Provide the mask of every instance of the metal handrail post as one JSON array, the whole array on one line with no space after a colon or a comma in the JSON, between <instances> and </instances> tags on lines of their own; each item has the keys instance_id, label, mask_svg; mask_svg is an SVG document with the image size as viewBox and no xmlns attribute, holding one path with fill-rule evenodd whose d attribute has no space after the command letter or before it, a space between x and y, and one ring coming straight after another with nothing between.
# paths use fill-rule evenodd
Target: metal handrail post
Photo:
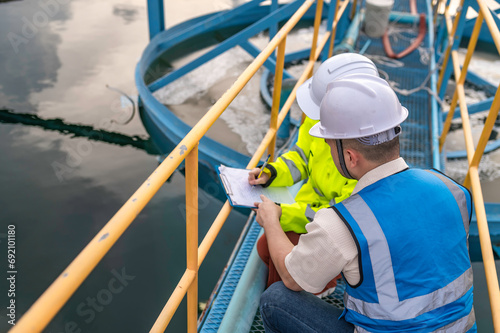
<instances>
[{"instance_id":1,"label":"metal handrail post","mask_svg":"<svg viewBox=\"0 0 500 333\"><path fill-rule=\"evenodd\" d=\"M310 61L314 59L315 58L315 54L317 47L318 36L319 32L319 28L321 23L321 19L323 6L323 0L317 0L316 10L315 14L314 25L314 30L309 59ZM312 72L311 75L312 77Z\"/></svg>"},{"instance_id":2,"label":"metal handrail post","mask_svg":"<svg viewBox=\"0 0 500 333\"><path fill-rule=\"evenodd\" d=\"M492 249L490 236L482 194L478 171L479 164L496 119L499 113L500 105L500 85L497 90L486 121L474 154L471 160L469 170L465 180L464 185L471 186L475 195L475 201L476 213L480 243L483 260L493 322L493 326L496 332L500 332L500 292L498 278L498 273L496 269L494 257ZM498 28L494 22L491 13L482 0L478 0L480 10L477 17L483 16L494 41L498 52L500 52L500 33Z\"/></svg>"},{"instance_id":3,"label":"metal handrail post","mask_svg":"<svg viewBox=\"0 0 500 333\"><path fill-rule=\"evenodd\" d=\"M354 17L356 13L356 9L358 5L357 2L357 0L353 0L350 16L351 21Z\"/></svg>"},{"instance_id":4,"label":"metal handrail post","mask_svg":"<svg viewBox=\"0 0 500 333\"><path fill-rule=\"evenodd\" d=\"M451 17L449 13L449 4L445 10L444 15L445 21L444 23L447 29L448 35L448 44L445 52L444 59L442 65L442 69L438 79L437 88L438 94L441 90L441 86L442 86L451 51L455 44L453 39L457 30L458 25L461 17L461 10L456 13L453 23L451 23ZM462 8L464 0L462 0L459 8Z\"/></svg>"},{"instance_id":5,"label":"metal handrail post","mask_svg":"<svg viewBox=\"0 0 500 333\"><path fill-rule=\"evenodd\" d=\"M286 35L279 44L277 50L277 54L275 76L274 82L273 97L273 101L271 111L270 129L277 132L278 128L278 115L280 108L280 104L282 85L283 74L285 53L286 43ZM271 156L270 160L274 161L275 157L276 135L274 135L268 147L268 152Z\"/></svg>"},{"instance_id":6,"label":"metal handrail post","mask_svg":"<svg viewBox=\"0 0 500 333\"><path fill-rule=\"evenodd\" d=\"M465 82L466 77L471 58L476 46L483 20L483 16L480 12L475 23L474 27L469 43L466 57L462 68L460 77L458 81L462 86ZM439 141L440 143L440 151L442 151L446 137L448 133L451 126L451 122L454 115L458 97L458 90L456 89L447 115Z\"/></svg>"},{"instance_id":7,"label":"metal handrail post","mask_svg":"<svg viewBox=\"0 0 500 333\"><path fill-rule=\"evenodd\" d=\"M498 52L500 52L500 32L497 26L496 25L492 15L489 9L485 3L484 4L484 0L477 0L478 4L480 8L480 12L484 15L484 19L492 37L492 39L496 47Z\"/></svg>"},{"instance_id":8,"label":"metal handrail post","mask_svg":"<svg viewBox=\"0 0 500 333\"><path fill-rule=\"evenodd\" d=\"M337 16L338 12L339 12L340 0L336 0L336 1L333 18L332 27L329 43L328 54L328 58L329 58L333 55L333 51L337 27L339 19Z\"/></svg>"},{"instance_id":9,"label":"metal handrail post","mask_svg":"<svg viewBox=\"0 0 500 333\"><path fill-rule=\"evenodd\" d=\"M315 56L317 49L317 44L319 29L321 23L321 19L323 4L323 0L318 0L317 2L315 15L313 39L312 40L310 52L309 61L314 61L317 59ZM305 113L302 113L301 122L302 123L304 122L305 118ZM313 74L311 69L308 75L309 75L308 78L312 77Z\"/></svg>"},{"instance_id":10,"label":"metal handrail post","mask_svg":"<svg viewBox=\"0 0 500 333\"><path fill-rule=\"evenodd\" d=\"M197 329L198 305L198 213L198 148L199 144L197 144L185 159L186 170L185 180L186 196L186 255L187 269L195 272L195 276L193 281L189 287L187 293L187 333L196 333Z\"/></svg>"},{"instance_id":11,"label":"metal handrail post","mask_svg":"<svg viewBox=\"0 0 500 333\"><path fill-rule=\"evenodd\" d=\"M482 256L490 303L493 325L495 332L500 332L500 294L498 278L495 263L487 220L483 197L479 178L478 167L476 166L471 166L468 173L473 193L473 197L477 222Z\"/></svg>"},{"instance_id":12,"label":"metal handrail post","mask_svg":"<svg viewBox=\"0 0 500 333\"><path fill-rule=\"evenodd\" d=\"M471 165L478 166L487 144L491 135L491 133L495 125L496 120L498 116L500 107L500 84L494 98L489 112L485 122L484 127L478 142L474 156L472 160Z\"/></svg>"},{"instance_id":13,"label":"metal handrail post","mask_svg":"<svg viewBox=\"0 0 500 333\"><path fill-rule=\"evenodd\" d=\"M433 23L435 27L437 24L437 20L440 8L443 1L444 0L438 0L434 2L433 9L434 14L433 17Z\"/></svg>"},{"instance_id":14,"label":"metal handrail post","mask_svg":"<svg viewBox=\"0 0 500 333\"><path fill-rule=\"evenodd\" d=\"M464 83L460 81L462 74L467 72L461 70L460 63L457 49L452 49L449 45L449 48L447 51L447 56L450 55L452 60L451 64L454 72L455 81L456 83L455 94L458 98L458 102L461 115L462 119L462 125L463 130L468 161L470 165L474 151L474 146L469 116L468 109L465 97ZM456 16L452 35L450 35L450 39L453 40L456 26L458 26L458 22L460 17ZM447 67L443 67L443 71L440 73L443 74ZM447 59L445 57L445 62ZM448 50L450 50L449 54ZM443 78L441 75L441 79Z\"/></svg>"},{"instance_id":15,"label":"metal handrail post","mask_svg":"<svg viewBox=\"0 0 500 333\"><path fill-rule=\"evenodd\" d=\"M475 24L469 43L466 55L462 66L461 73L458 83L461 87L464 87L468 70L469 65L476 47L479 36L482 23L484 18L483 14L479 11ZM472 158L476 153L474 149L474 153L470 156L469 160L469 164L472 164ZM467 110L467 119L469 114ZM464 96L464 103L465 101L465 94ZM471 142L472 140L472 133L471 135ZM488 133L488 136L492 133ZM473 141L472 146L473 148ZM483 130L484 133L484 127Z\"/></svg>"}]
</instances>

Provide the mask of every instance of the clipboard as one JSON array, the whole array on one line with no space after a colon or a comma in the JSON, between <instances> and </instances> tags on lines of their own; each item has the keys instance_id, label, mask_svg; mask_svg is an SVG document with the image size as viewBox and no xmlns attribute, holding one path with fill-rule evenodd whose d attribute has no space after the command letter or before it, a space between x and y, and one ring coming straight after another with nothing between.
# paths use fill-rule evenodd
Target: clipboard
<instances>
[{"instance_id":1,"label":"clipboard","mask_svg":"<svg viewBox=\"0 0 500 333\"><path fill-rule=\"evenodd\" d=\"M296 202L287 187L269 187L265 188L260 185L253 186L248 183L248 174L250 170L246 169L233 168L222 165L220 165L216 170L223 186L227 197L232 207L255 208L254 203L257 202L262 202L260 195L262 194L277 203L282 203L291 204Z\"/></svg>"}]
</instances>

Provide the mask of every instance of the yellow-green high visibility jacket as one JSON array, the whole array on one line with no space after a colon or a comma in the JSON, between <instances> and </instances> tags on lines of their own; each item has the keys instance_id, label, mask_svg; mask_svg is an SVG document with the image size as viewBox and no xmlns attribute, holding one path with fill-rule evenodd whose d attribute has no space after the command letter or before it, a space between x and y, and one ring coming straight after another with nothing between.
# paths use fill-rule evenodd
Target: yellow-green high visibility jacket
<instances>
[{"instance_id":1,"label":"yellow-green high visibility jacket","mask_svg":"<svg viewBox=\"0 0 500 333\"><path fill-rule=\"evenodd\" d=\"M322 139L309 135L309 130L317 121L307 117L300 128L296 145L290 150L281 156L274 162L269 164L266 168L271 174L270 179L264 186L290 186L302 180L307 179L296 195L294 204L281 204L282 212L280 222L284 232L293 231L297 233L306 233L305 225L313 220L315 214L319 209L329 207L349 197L357 181L347 179L340 174L334 164L328 144Z\"/></svg>"}]
</instances>

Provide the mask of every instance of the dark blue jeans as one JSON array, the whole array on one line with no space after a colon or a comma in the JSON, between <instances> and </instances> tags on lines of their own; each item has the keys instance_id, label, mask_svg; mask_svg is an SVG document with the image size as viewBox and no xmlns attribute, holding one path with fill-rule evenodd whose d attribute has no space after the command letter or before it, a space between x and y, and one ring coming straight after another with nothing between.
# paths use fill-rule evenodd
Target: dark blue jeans
<instances>
[{"instance_id":1,"label":"dark blue jeans","mask_svg":"<svg viewBox=\"0 0 500 333\"><path fill-rule=\"evenodd\" d=\"M303 333L312 332L327 332L354 333L354 327L343 318L339 319L342 313L342 310L322 300L316 296L304 291L296 292L289 289L281 281L273 284L262 294L260 301L260 309L266 332L299 332Z\"/></svg>"}]
</instances>

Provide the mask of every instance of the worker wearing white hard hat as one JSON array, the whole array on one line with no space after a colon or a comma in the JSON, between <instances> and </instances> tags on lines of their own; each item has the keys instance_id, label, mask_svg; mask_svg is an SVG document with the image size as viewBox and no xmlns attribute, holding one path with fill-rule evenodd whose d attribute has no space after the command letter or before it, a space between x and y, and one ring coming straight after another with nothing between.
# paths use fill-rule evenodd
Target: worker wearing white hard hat
<instances>
[{"instance_id":1,"label":"worker wearing white hard hat","mask_svg":"<svg viewBox=\"0 0 500 333\"><path fill-rule=\"evenodd\" d=\"M261 296L260 310L266 331L313 332L392 332L425 331L476 332L473 299L472 269L468 251L468 231L472 209L471 195L468 190L438 171L409 168L401 156L399 147L400 125L408 116L408 110L401 105L397 96L386 81L372 75L355 74L343 77L330 83L320 106L320 122L310 129L311 135L324 139L331 148L334 163L347 175L359 180L351 196L329 208L318 211L313 221L307 225L307 231L295 246L285 237L277 219L279 210L273 202L262 196L263 202L258 205L257 220L268 236L270 253L283 281L271 285ZM316 292L341 271L346 283L343 311L303 291Z\"/></svg>"},{"instance_id":2,"label":"worker wearing white hard hat","mask_svg":"<svg viewBox=\"0 0 500 333\"><path fill-rule=\"evenodd\" d=\"M320 104L327 90L327 85L334 80L346 75L362 73L377 76L379 76L378 71L374 63L368 57L355 53L343 53L328 59L322 63L315 74L297 89L297 102L302 111L311 119L316 120L320 120Z\"/></svg>"},{"instance_id":3,"label":"worker wearing white hard hat","mask_svg":"<svg viewBox=\"0 0 500 333\"><path fill-rule=\"evenodd\" d=\"M373 75L359 74L344 76L345 80L332 81L327 87L328 92L323 99L320 110L320 121L309 132L311 136L327 139L339 139L336 146L339 157L340 170L345 178L355 179L346 168L342 146L342 139L356 139L363 144L373 146L390 141L401 133L400 124L408 117L408 110L401 105L395 93L386 81Z\"/></svg>"},{"instance_id":4,"label":"worker wearing white hard hat","mask_svg":"<svg viewBox=\"0 0 500 333\"><path fill-rule=\"evenodd\" d=\"M301 181L305 181L295 197L295 204L281 204L280 224L291 240L296 243L300 234L306 233L306 225L313 220L315 214L319 209L328 207L343 200L349 196L354 188L356 181L347 179L341 175L332 162L329 146L321 139L315 138L309 135L309 129L319 120L319 106L322 98L326 92L328 83L345 75L356 73L364 73L378 76L377 68L371 60L363 55L346 53L329 58L322 63L312 77L299 87L297 94L297 101L301 109L307 116L300 128L296 145L290 150L264 168L265 173L257 180L261 168L254 168L249 175L249 182L253 185L260 184L266 186L290 186ZM268 266L268 285L281 279L270 258L265 234L257 242L257 250L262 259ZM337 282L332 281L321 295L332 291Z\"/></svg>"}]
</instances>

